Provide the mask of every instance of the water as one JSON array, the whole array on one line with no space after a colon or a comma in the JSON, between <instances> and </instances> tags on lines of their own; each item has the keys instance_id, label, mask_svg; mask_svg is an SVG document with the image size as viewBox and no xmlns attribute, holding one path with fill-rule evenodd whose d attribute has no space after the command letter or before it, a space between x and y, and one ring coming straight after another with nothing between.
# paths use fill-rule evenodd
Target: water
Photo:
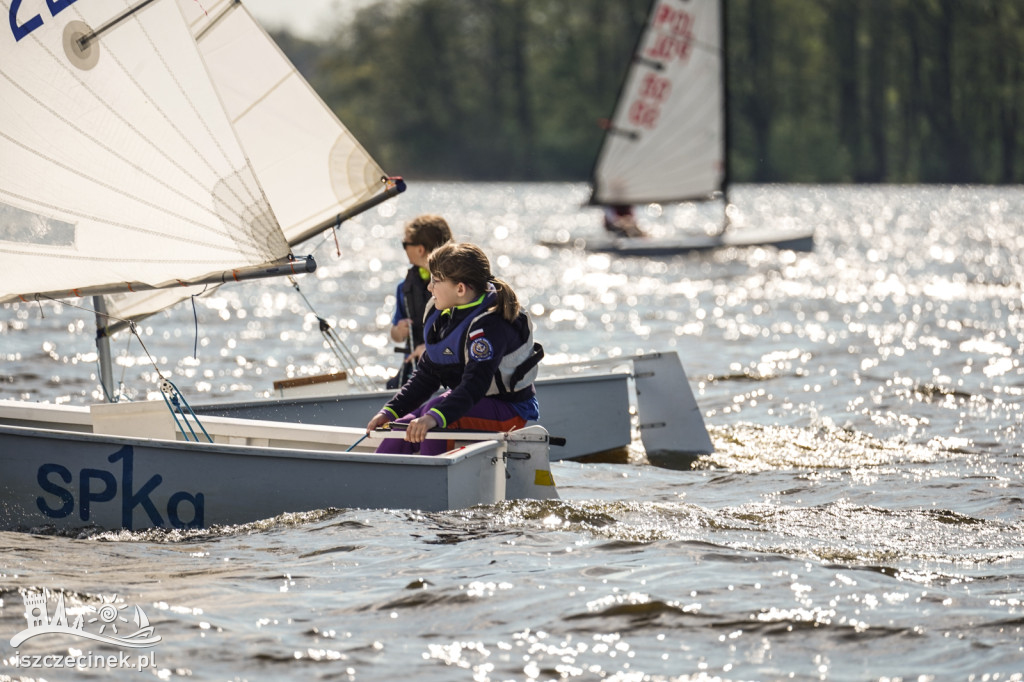
<instances>
[{"instance_id":1,"label":"water","mask_svg":"<svg viewBox=\"0 0 1024 682\"><path fill-rule=\"evenodd\" d=\"M1021 464L1024 399L1024 191L1020 188L878 187L737 187L737 223L816 228L816 252L806 255L755 249L659 260L625 259L536 246L539 238L596 233L598 220L581 185L412 184L407 194L340 230L341 259L331 238L312 245L322 268L300 283L314 310L332 321L358 356L380 377L397 364L386 335L387 301L404 269L399 226L420 211L442 212L459 238L480 242L535 316L539 337L553 361L654 350L679 351L717 449L688 472L651 467L638 444L626 463L554 463L562 501L513 503L454 512L328 510L201 532L82 533L81 537L0 533L0 679L78 679L103 676L210 679L449 680L1024 680L1024 559ZM134 398L155 392L156 366L195 400L265 396L273 379L329 367L314 317L296 291L278 282L229 287L197 305L199 340L190 304L145 322L142 332L152 363L136 339L115 338L116 375ZM8 639L25 626L20 590L63 590L69 608L142 605L162 640L147 671L17 669ZM3 314L4 397L85 404L96 398L90 315L66 306L20 306ZM714 220L711 208L683 206L643 212L653 231ZM56 636L23 643L20 654L109 654L116 650Z\"/></svg>"}]
</instances>

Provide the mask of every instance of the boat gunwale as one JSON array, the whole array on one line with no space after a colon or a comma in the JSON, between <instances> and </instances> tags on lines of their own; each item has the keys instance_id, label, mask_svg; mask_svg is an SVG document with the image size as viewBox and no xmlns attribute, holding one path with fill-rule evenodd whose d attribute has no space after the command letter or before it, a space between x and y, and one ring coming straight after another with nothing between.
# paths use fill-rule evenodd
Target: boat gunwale
<instances>
[{"instance_id":1,"label":"boat gunwale","mask_svg":"<svg viewBox=\"0 0 1024 682\"><path fill-rule=\"evenodd\" d=\"M449 467L480 454L496 446L503 450L504 442L498 439L473 439L477 441L436 456L428 456L416 454L398 454L354 452L334 452L310 449L172 440L100 434L65 430L52 427L0 425L0 434L34 438L52 438L60 440L86 441L173 450L198 450L212 454L269 457L275 458L375 464ZM0 459L11 459L7 454Z\"/></svg>"}]
</instances>

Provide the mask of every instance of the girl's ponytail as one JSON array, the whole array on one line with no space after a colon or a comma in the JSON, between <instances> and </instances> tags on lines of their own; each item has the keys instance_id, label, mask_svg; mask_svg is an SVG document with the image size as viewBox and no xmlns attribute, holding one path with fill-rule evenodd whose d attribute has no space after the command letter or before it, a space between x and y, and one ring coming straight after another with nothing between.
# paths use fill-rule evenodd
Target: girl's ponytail
<instances>
[{"instance_id":1,"label":"girl's ponytail","mask_svg":"<svg viewBox=\"0 0 1024 682\"><path fill-rule=\"evenodd\" d=\"M509 284L495 277L491 274L489 261L483 251L474 244L449 242L434 250L429 257L429 268L432 274L448 280L464 283L480 294L486 293L489 283L495 287L497 298L496 308L503 318L510 322L514 321L520 313L520 306L517 296Z\"/></svg>"},{"instance_id":2,"label":"girl's ponytail","mask_svg":"<svg viewBox=\"0 0 1024 682\"><path fill-rule=\"evenodd\" d=\"M520 305L516 294L508 284L502 280L492 276L490 281L495 286L497 295L496 307L498 311L506 321L512 322L517 318L520 312Z\"/></svg>"}]
</instances>

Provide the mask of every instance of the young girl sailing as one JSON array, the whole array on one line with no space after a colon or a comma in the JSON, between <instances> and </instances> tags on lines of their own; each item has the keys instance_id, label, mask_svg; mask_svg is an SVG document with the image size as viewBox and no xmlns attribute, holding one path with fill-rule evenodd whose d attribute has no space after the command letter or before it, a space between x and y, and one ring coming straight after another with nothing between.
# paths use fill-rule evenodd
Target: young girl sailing
<instances>
[{"instance_id":1,"label":"young girl sailing","mask_svg":"<svg viewBox=\"0 0 1024 682\"><path fill-rule=\"evenodd\" d=\"M480 247L466 243L448 243L431 253L429 260L431 298L424 323L426 349L412 377L367 425L367 433L391 421L406 424L405 439L385 439L377 452L439 454L447 449L446 440L424 440L428 431L437 428L507 431L525 426L527 421L539 419L539 409L533 384L544 349L533 340L532 325L509 285L491 274L490 263ZM437 397L433 395L442 385L449 389Z\"/></svg>"}]
</instances>

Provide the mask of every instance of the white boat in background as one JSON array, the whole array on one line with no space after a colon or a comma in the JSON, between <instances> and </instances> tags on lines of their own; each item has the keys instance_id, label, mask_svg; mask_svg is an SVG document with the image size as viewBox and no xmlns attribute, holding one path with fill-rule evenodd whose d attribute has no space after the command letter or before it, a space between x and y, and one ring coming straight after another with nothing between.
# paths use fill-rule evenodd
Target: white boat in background
<instances>
[{"instance_id":1,"label":"white boat in background","mask_svg":"<svg viewBox=\"0 0 1024 682\"><path fill-rule=\"evenodd\" d=\"M12 14L10 32L0 31L0 97L0 258L0 302L49 300L207 286L228 281L312 271L313 260L296 257L226 111L177 2L90 0L73 4L48 2L37 17ZM172 383L162 378L163 402L122 403L75 408L6 401L0 407L0 530L93 525L106 528L193 527L252 521L288 512L338 507L455 508L525 495L556 496L547 461L548 435L539 427L510 434L435 434L453 442L454 450L437 457L379 455L369 451L384 433L364 439L361 430L206 417L197 420Z\"/></svg>"},{"instance_id":2,"label":"white boat in background","mask_svg":"<svg viewBox=\"0 0 1024 682\"><path fill-rule=\"evenodd\" d=\"M728 248L767 247L798 252L809 252L814 250L814 239L812 231L790 229L785 231L744 229L740 232L727 231L723 233L672 237L654 237L648 236L631 238L603 237L575 240L563 243L543 242L547 246L580 248L597 253L610 253L624 256L647 257L658 257L711 251Z\"/></svg>"},{"instance_id":3,"label":"white boat in background","mask_svg":"<svg viewBox=\"0 0 1024 682\"><path fill-rule=\"evenodd\" d=\"M604 455L628 446L632 442L635 425L649 460L663 465L684 468L700 455L713 452L714 448L677 352L647 354L558 366L542 365L541 372L548 375L535 383L541 408L541 424L552 435L553 446L548 456L554 461ZM333 381L306 385L293 394L286 388L275 398L201 404L193 408L200 414L275 420L299 423L355 427L364 426L371 416L393 395L392 391L351 392L332 386Z\"/></svg>"},{"instance_id":4,"label":"white boat in background","mask_svg":"<svg viewBox=\"0 0 1024 682\"><path fill-rule=\"evenodd\" d=\"M628 206L714 200L722 203L722 217L717 231L666 237L617 237L612 235L541 242L546 245L646 257L668 255L733 247L768 246L799 251L813 251L813 231L767 227L748 230L730 229L729 204L727 84L725 0L658 0L654 1L623 84L592 172L590 205L602 206Z\"/></svg>"}]
</instances>

